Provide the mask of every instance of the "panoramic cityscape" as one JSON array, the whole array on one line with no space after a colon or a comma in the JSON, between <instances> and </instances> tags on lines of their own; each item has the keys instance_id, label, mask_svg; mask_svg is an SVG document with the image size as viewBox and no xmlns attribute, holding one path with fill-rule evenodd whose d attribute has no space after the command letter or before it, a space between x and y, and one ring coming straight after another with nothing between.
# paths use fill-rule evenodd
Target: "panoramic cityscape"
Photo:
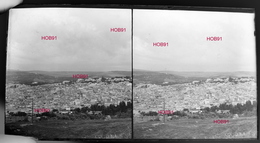
<instances>
[{"instance_id":1,"label":"panoramic cityscape","mask_svg":"<svg viewBox=\"0 0 260 143\"><path fill-rule=\"evenodd\" d=\"M32 137L38 140L126 139L257 139L257 92L256 49L253 23L254 19L254 13L203 11L170 10L79 8L33 8L27 9L10 9L7 50L5 98L5 134ZM29 38L21 38L20 33L26 33Z\"/></svg>"},{"instance_id":2,"label":"panoramic cityscape","mask_svg":"<svg viewBox=\"0 0 260 143\"><path fill-rule=\"evenodd\" d=\"M221 12L169 11L159 10L134 10L134 37L133 41L134 45L133 63L133 103L134 125L133 129L135 139L220 139L257 138L257 114L256 61L255 50L254 31L252 28L254 14L233 13ZM153 20L159 18L161 22Z\"/></svg>"},{"instance_id":3,"label":"panoramic cityscape","mask_svg":"<svg viewBox=\"0 0 260 143\"><path fill-rule=\"evenodd\" d=\"M30 136L40 140L67 139L130 139L132 135L132 88L130 34L130 10L116 9L107 9L81 8L77 9L69 8L32 8L29 12L28 9L14 9L10 11L10 22L7 52L6 91L6 114L5 134L16 135ZM20 36L16 33L26 33L31 38L21 40ZM116 28L123 28L123 31L110 30Z\"/></svg>"}]
</instances>

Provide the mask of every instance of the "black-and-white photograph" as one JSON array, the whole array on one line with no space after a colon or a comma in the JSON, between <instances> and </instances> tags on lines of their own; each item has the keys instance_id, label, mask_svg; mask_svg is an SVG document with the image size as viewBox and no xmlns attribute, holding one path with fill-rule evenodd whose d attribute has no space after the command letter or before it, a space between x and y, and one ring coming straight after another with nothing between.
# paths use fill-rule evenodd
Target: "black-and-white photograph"
<instances>
[{"instance_id":1,"label":"black-and-white photograph","mask_svg":"<svg viewBox=\"0 0 260 143\"><path fill-rule=\"evenodd\" d=\"M16 8L10 10L9 14L7 52L6 75L6 86L5 133L11 135L16 135L29 136L41 140L66 139L130 139L132 136L132 99L131 26L131 9L85 8Z\"/></svg>"},{"instance_id":2,"label":"black-and-white photograph","mask_svg":"<svg viewBox=\"0 0 260 143\"><path fill-rule=\"evenodd\" d=\"M133 126L134 139L246 139L257 139L257 111L256 76L256 55L254 13L214 11L174 10L134 10L133 11L133 115L134 113Z\"/></svg>"}]
</instances>

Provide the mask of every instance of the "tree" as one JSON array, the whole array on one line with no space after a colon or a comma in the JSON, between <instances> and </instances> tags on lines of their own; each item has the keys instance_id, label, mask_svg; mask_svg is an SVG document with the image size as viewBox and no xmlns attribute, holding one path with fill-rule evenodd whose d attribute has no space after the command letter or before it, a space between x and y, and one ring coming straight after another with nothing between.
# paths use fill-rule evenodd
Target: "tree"
<instances>
[{"instance_id":1,"label":"tree","mask_svg":"<svg viewBox=\"0 0 260 143\"><path fill-rule=\"evenodd\" d=\"M212 106L210 109L211 112L215 112L218 108L217 106Z\"/></svg>"},{"instance_id":2,"label":"tree","mask_svg":"<svg viewBox=\"0 0 260 143\"><path fill-rule=\"evenodd\" d=\"M119 105L120 109L120 112L126 112L127 110L126 105L124 101L122 101L122 103L121 101Z\"/></svg>"},{"instance_id":3,"label":"tree","mask_svg":"<svg viewBox=\"0 0 260 143\"><path fill-rule=\"evenodd\" d=\"M149 111L148 115L151 116L157 116L158 114L158 113L153 111Z\"/></svg>"},{"instance_id":4,"label":"tree","mask_svg":"<svg viewBox=\"0 0 260 143\"><path fill-rule=\"evenodd\" d=\"M41 116L54 117L57 115L51 112L43 112L45 113L41 113Z\"/></svg>"},{"instance_id":5,"label":"tree","mask_svg":"<svg viewBox=\"0 0 260 143\"><path fill-rule=\"evenodd\" d=\"M109 105L108 107L106 107L105 111L105 115L113 115L112 111Z\"/></svg>"},{"instance_id":6,"label":"tree","mask_svg":"<svg viewBox=\"0 0 260 143\"><path fill-rule=\"evenodd\" d=\"M132 109L132 103L131 102L127 102L127 109Z\"/></svg>"},{"instance_id":7,"label":"tree","mask_svg":"<svg viewBox=\"0 0 260 143\"><path fill-rule=\"evenodd\" d=\"M231 82L233 81L233 78L231 77L229 77L228 81Z\"/></svg>"},{"instance_id":8,"label":"tree","mask_svg":"<svg viewBox=\"0 0 260 143\"><path fill-rule=\"evenodd\" d=\"M185 112L189 112L189 109L185 108L184 107L183 112L187 111Z\"/></svg>"},{"instance_id":9,"label":"tree","mask_svg":"<svg viewBox=\"0 0 260 143\"><path fill-rule=\"evenodd\" d=\"M253 101L253 106L256 107L257 107L257 102L255 101Z\"/></svg>"},{"instance_id":10,"label":"tree","mask_svg":"<svg viewBox=\"0 0 260 143\"><path fill-rule=\"evenodd\" d=\"M239 109L237 105L235 105L232 110L232 113L235 114L240 114L240 113Z\"/></svg>"},{"instance_id":11,"label":"tree","mask_svg":"<svg viewBox=\"0 0 260 143\"><path fill-rule=\"evenodd\" d=\"M116 111L115 113L116 109L116 106L115 108L114 104L110 104L109 109L110 110L112 115L115 115Z\"/></svg>"},{"instance_id":12,"label":"tree","mask_svg":"<svg viewBox=\"0 0 260 143\"><path fill-rule=\"evenodd\" d=\"M24 112L20 112L20 110L17 114L17 116L25 116L28 115Z\"/></svg>"},{"instance_id":13,"label":"tree","mask_svg":"<svg viewBox=\"0 0 260 143\"><path fill-rule=\"evenodd\" d=\"M183 113L179 111L177 111L172 114L174 115L183 116Z\"/></svg>"},{"instance_id":14,"label":"tree","mask_svg":"<svg viewBox=\"0 0 260 143\"><path fill-rule=\"evenodd\" d=\"M143 116L144 116L147 114L143 111L139 113Z\"/></svg>"},{"instance_id":15,"label":"tree","mask_svg":"<svg viewBox=\"0 0 260 143\"><path fill-rule=\"evenodd\" d=\"M226 109L231 110L233 109L233 105L231 104L230 104L226 106L228 106L228 108Z\"/></svg>"},{"instance_id":16,"label":"tree","mask_svg":"<svg viewBox=\"0 0 260 143\"><path fill-rule=\"evenodd\" d=\"M211 110L209 109L211 108L207 107L204 109L208 112Z\"/></svg>"},{"instance_id":17,"label":"tree","mask_svg":"<svg viewBox=\"0 0 260 143\"><path fill-rule=\"evenodd\" d=\"M90 109L88 107L85 107L81 108L81 113L85 113Z\"/></svg>"},{"instance_id":18,"label":"tree","mask_svg":"<svg viewBox=\"0 0 260 143\"><path fill-rule=\"evenodd\" d=\"M247 112L248 111L252 111L253 109L253 104L252 106L251 101L247 101L245 105L246 107Z\"/></svg>"},{"instance_id":19,"label":"tree","mask_svg":"<svg viewBox=\"0 0 260 143\"><path fill-rule=\"evenodd\" d=\"M132 77L128 76L125 76L126 79L130 79Z\"/></svg>"},{"instance_id":20,"label":"tree","mask_svg":"<svg viewBox=\"0 0 260 143\"><path fill-rule=\"evenodd\" d=\"M106 81L106 77L105 79L102 75L101 81L104 82Z\"/></svg>"},{"instance_id":21,"label":"tree","mask_svg":"<svg viewBox=\"0 0 260 143\"><path fill-rule=\"evenodd\" d=\"M90 108L92 112L93 111L97 111L98 109L98 104L92 104Z\"/></svg>"},{"instance_id":22,"label":"tree","mask_svg":"<svg viewBox=\"0 0 260 143\"><path fill-rule=\"evenodd\" d=\"M8 113L12 116L16 115L13 113L15 112L13 112Z\"/></svg>"},{"instance_id":23,"label":"tree","mask_svg":"<svg viewBox=\"0 0 260 143\"><path fill-rule=\"evenodd\" d=\"M58 112L58 110L57 109L53 109L52 112Z\"/></svg>"},{"instance_id":24,"label":"tree","mask_svg":"<svg viewBox=\"0 0 260 143\"><path fill-rule=\"evenodd\" d=\"M224 110L224 104L220 104L219 107L220 110Z\"/></svg>"},{"instance_id":25,"label":"tree","mask_svg":"<svg viewBox=\"0 0 260 143\"><path fill-rule=\"evenodd\" d=\"M239 103L237 103L238 114L239 113L240 115L243 111L243 105Z\"/></svg>"},{"instance_id":26,"label":"tree","mask_svg":"<svg viewBox=\"0 0 260 143\"><path fill-rule=\"evenodd\" d=\"M105 109L107 108L103 105L99 108L101 108L102 114L105 114Z\"/></svg>"},{"instance_id":27,"label":"tree","mask_svg":"<svg viewBox=\"0 0 260 143\"><path fill-rule=\"evenodd\" d=\"M73 110L77 113L80 113L80 108L76 108Z\"/></svg>"}]
</instances>

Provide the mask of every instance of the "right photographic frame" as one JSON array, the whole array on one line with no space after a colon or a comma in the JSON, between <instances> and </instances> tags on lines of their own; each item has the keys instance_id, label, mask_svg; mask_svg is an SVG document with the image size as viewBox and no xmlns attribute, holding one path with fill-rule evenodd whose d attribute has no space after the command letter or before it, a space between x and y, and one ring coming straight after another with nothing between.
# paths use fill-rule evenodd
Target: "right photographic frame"
<instances>
[{"instance_id":1,"label":"right photographic frame","mask_svg":"<svg viewBox=\"0 0 260 143\"><path fill-rule=\"evenodd\" d=\"M256 51L254 9L247 11L225 11L181 10L169 10L133 9L133 139L257 139L257 97L256 74Z\"/></svg>"}]
</instances>

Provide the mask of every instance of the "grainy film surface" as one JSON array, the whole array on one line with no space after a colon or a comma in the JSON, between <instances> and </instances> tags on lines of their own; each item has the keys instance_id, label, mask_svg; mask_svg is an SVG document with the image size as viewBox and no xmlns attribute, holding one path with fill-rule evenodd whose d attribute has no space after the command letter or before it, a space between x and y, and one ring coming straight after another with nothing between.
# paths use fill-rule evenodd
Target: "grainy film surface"
<instances>
[{"instance_id":1,"label":"grainy film surface","mask_svg":"<svg viewBox=\"0 0 260 143\"><path fill-rule=\"evenodd\" d=\"M257 135L257 121L256 110L257 106L256 83L256 61L254 29L254 13L203 11L167 10L134 10L133 15L134 30L133 47L133 81L134 87L133 91L134 135L134 139L228 139L249 138L256 139Z\"/></svg>"},{"instance_id":2,"label":"grainy film surface","mask_svg":"<svg viewBox=\"0 0 260 143\"><path fill-rule=\"evenodd\" d=\"M31 136L42 140L65 139L127 139L131 138L132 128L132 97L131 52L131 11L126 9L105 9L83 8L24 8L10 10L7 57L6 86L6 117L5 134Z\"/></svg>"}]
</instances>

